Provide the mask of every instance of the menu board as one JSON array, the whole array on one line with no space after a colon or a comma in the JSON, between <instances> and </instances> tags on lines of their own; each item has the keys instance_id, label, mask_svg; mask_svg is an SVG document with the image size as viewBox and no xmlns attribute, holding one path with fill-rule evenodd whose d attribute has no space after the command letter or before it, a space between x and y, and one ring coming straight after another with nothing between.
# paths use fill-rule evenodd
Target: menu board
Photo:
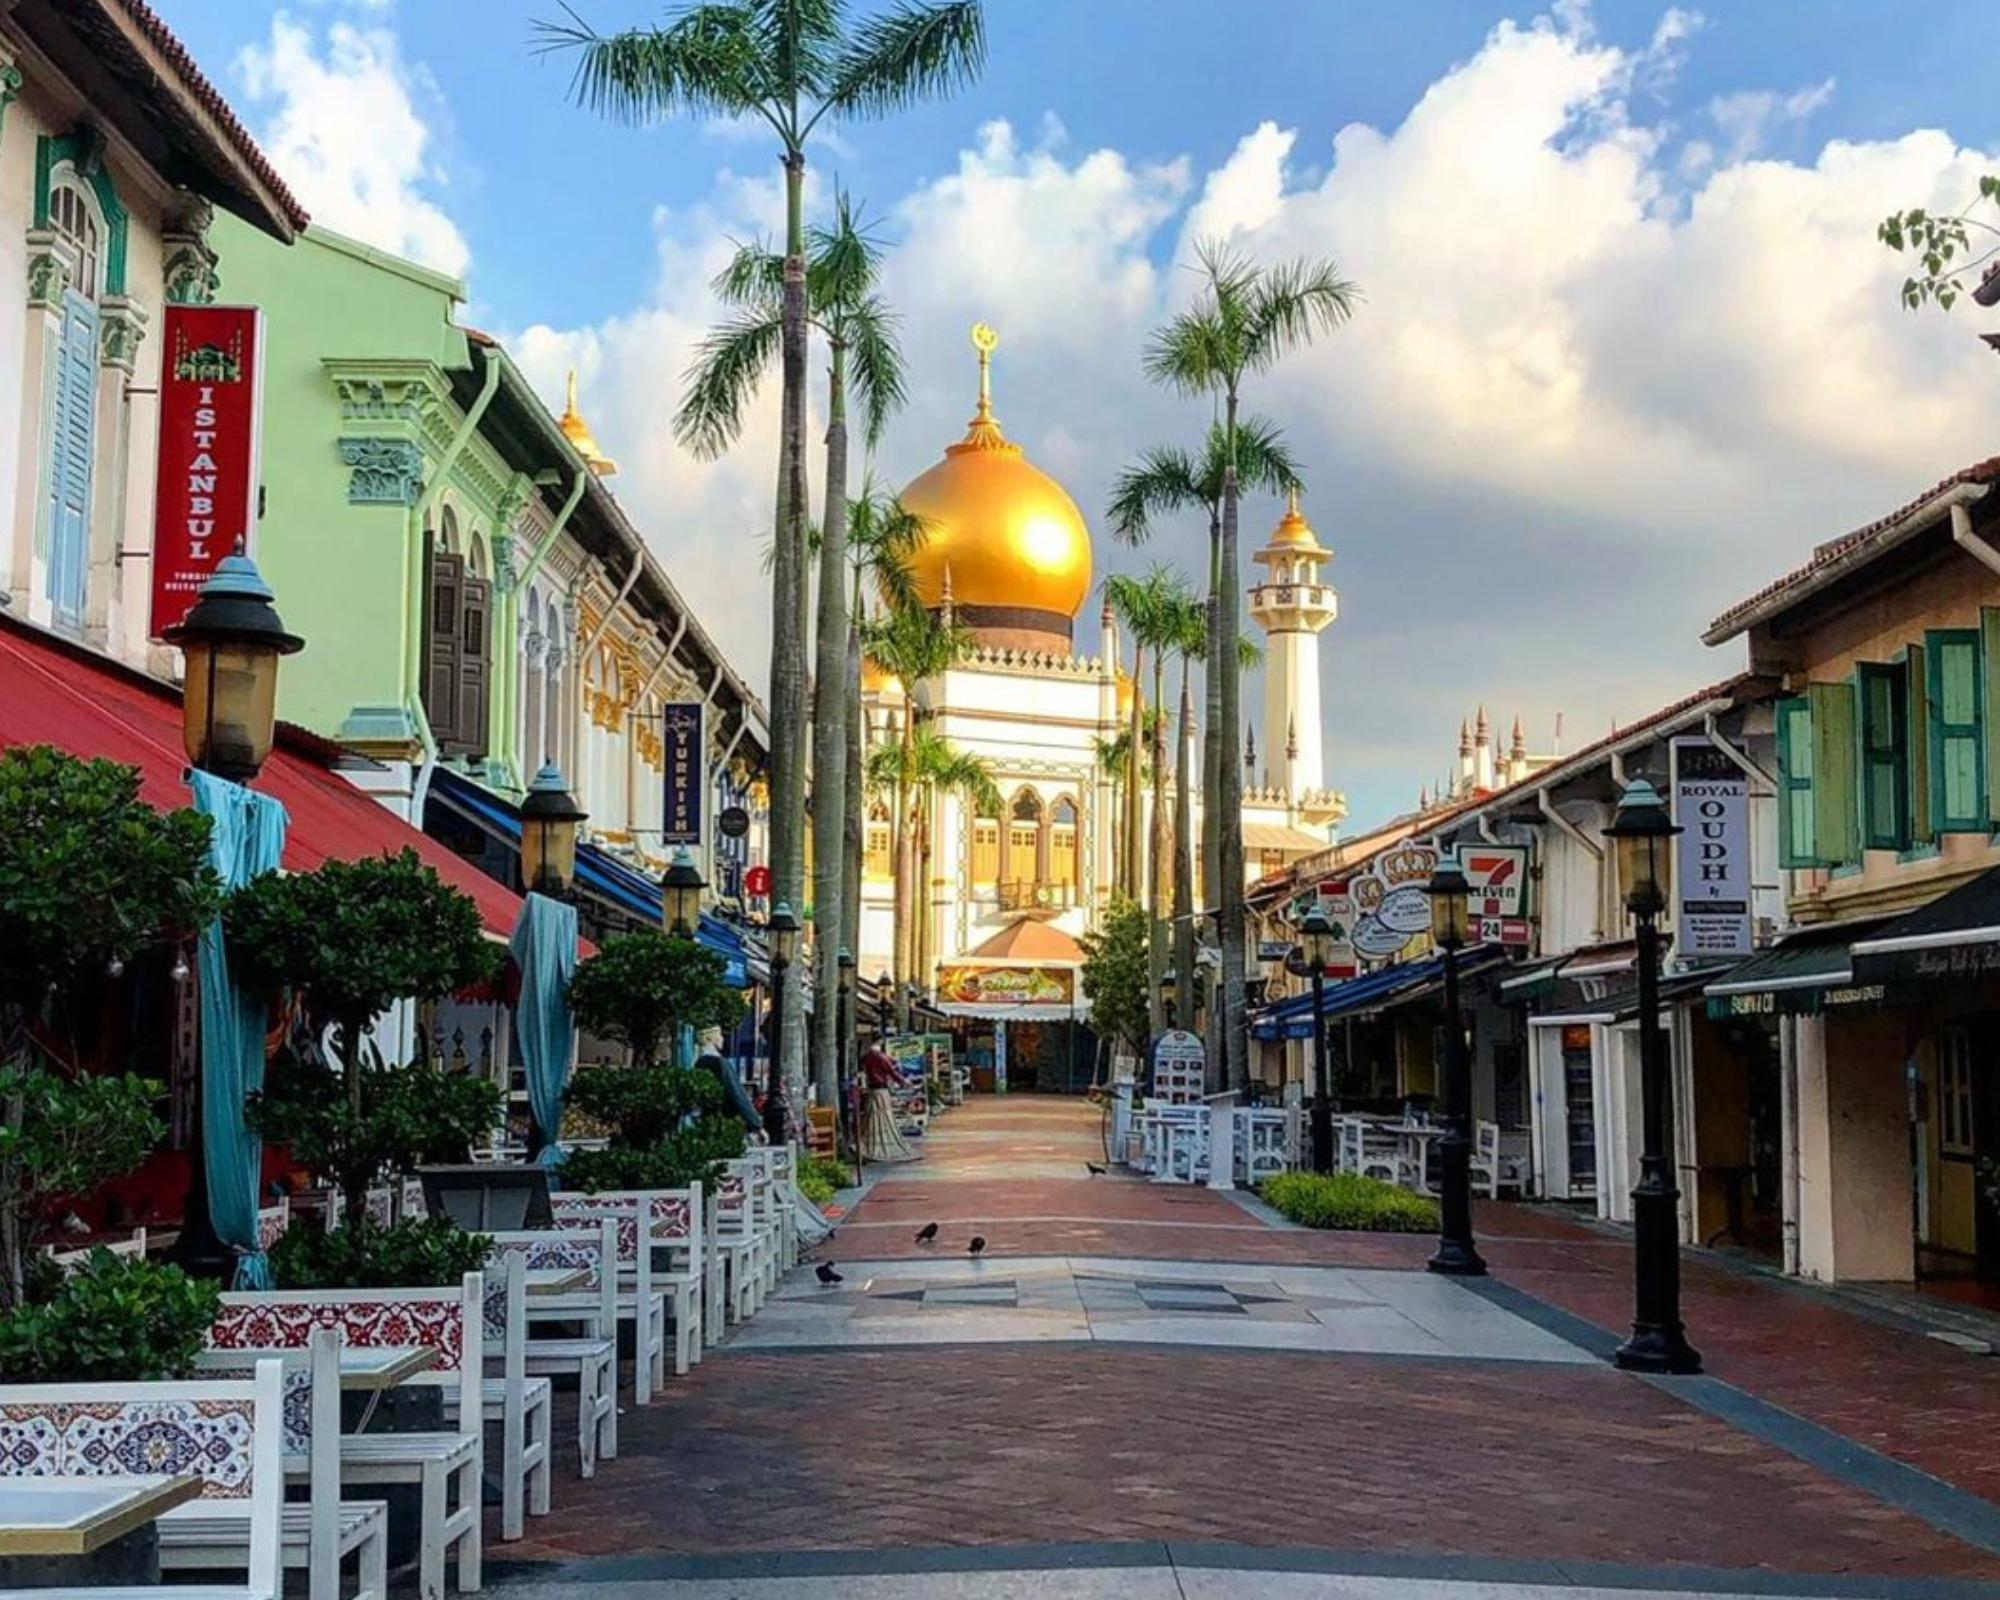
<instances>
[{"instance_id":1,"label":"menu board","mask_svg":"<svg viewBox=\"0 0 2000 1600\"><path fill-rule=\"evenodd\" d=\"M928 1075L932 1055L928 1038L922 1035L892 1035L884 1041L883 1047L896 1070L896 1081L890 1092L900 1131L921 1135L926 1131L929 1115Z\"/></svg>"}]
</instances>

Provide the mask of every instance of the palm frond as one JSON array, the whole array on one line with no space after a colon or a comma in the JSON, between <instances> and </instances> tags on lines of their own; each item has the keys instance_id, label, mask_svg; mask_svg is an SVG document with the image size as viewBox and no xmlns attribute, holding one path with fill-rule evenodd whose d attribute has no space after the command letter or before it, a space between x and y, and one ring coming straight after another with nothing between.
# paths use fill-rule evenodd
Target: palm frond
<instances>
[{"instance_id":1,"label":"palm frond","mask_svg":"<svg viewBox=\"0 0 2000 1600\"><path fill-rule=\"evenodd\" d=\"M1197 476L1194 462L1185 451L1170 447L1156 447L1143 452L1135 464L1124 469L1115 480L1106 518L1114 537L1127 545L1139 545L1151 535L1153 519L1175 511L1207 506L1208 499Z\"/></svg>"},{"instance_id":2,"label":"palm frond","mask_svg":"<svg viewBox=\"0 0 2000 1600\"><path fill-rule=\"evenodd\" d=\"M1237 654L1239 671L1252 671L1262 666L1266 654L1256 639L1246 634L1240 634L1237 640Z\"/></svg>"},{"instance_id":3,"label":"palm frond","mask_svg":"<svg viewBox=\"0 0 2000 1600\"><path fill-rule=\"evenodd\" d=\"M784 256L760 239L746 243L740 243L726 266L711 282L711 289L719 299L728 305L774 311L782 306Z\"/></svg>"},{"instance_id":4,"label":"palm frond","mask_svg":"<svg viewBox=\"0 0 2000 1600\"><path fill-rule=\"evenodd\" d=\"M1211 303L1174 315L1150 337L1142 356L1142 368L1148 379L1189 397L1215 393L1236 366L1226 327Z\"/></svg>"},{"instance_id":5,"label":"palm frond","mask_svg":"<svg viewBox=\"0 0 2000 1600\"><path fill-rule=\"evenodd\" d=\"M835 61L820 115L882 116L974 81L984 63L986 44L982 0L947 0L934 4L907 3L858 25Z\"/></svg>"},{"instance_id":6,"label":"palm frond","mask_svg":"<svg viewBox=\"0 0 2000 1600\"><path fill-rule=\"evenodd\" d=\"M743 0L779 82L795 86L794 99L816 99L825 93L842 32L842 6L839 0Z\"/></svg>"},{"instance_id":7,"label":"palm frond","mask_svg":"<svg viewBox=\"0 0 2000 1600\"><path fill-rule=\"evenodd\" d=\"M871 449L879 444L889 418L906 403L906 369L897 337L897 319L884 300L870 296L841 318L841 328L850 350L849 388L861 416L863 437Z\"/></svg>"},{"instance_id":8,"label":"palm frond","mask_svg":"<svg viewBox=\"0 0 2000 1600\"><path fill-rule=\"evenodd\" d=\"M732 116L753 112L772 122L770 80L755 18L743 4L696 4L667 27L634 29L607 35L596 32L566 3L563 8L568 20L535 23L535 48L540 55L575 54L576 61L569 92L577 104L614 120L641 125L680 112Z\"/></svg>"},{"instance_id":9,"label":"palm frond","mask_svg":"<svg viewBox=\"0 0 2000 1600\"><path fill-rule=\"evenodd\" d=\"M1235 441L1235 459L1238 481L1242 488L1280 494L1306 486L1281 429L1266 418L1254 416L1238 419ZM1219 423L1212 426L1204 450L1202 481L1208 504L1219 505L1223 494L1223 474L1230 450L1225 428Z\"/></svg>"},{"instance_id":10,"label":"palm frond","mask_svg":"<svg viewBox=\"0 0 2000 1600\"><path fill-rule=\"evenodd\" d=\"M782 319L772 311L752 311L718 327L704 339L684 378L689 390L673 419L674 436L697 455L709 460L724 453L740 434L747 406L778 355L782 336Z\"/></svg>"},{"instance_id":11,"label":"palm frond","mask_svg":"<svg viewBox=\"0 0 2000 1600\"><path fill-rule=\"evenodd\" d=\"M885 604L893 610L920 608L910 561L927 536L926 520L904 508L892 492L870 478L850 503L848 533L850 557L857 575L871 575Z\"/></svg>"},{"instance_id":12,"label":"palm frond","mask_svg":"<svg viewBox=\"0 0 2000 1600\"><path fill-rule=\"evenodd\" d=\"M1255 276L1244 298L1245 336L1244 340L1245 370L1264 371L1290 351L1310 343L1316 335L1334 330L1349 319L1361 296L1356 285L1340 276L1332 261L1300 258L1265 268Z\"/></svg>"}]
</instances>

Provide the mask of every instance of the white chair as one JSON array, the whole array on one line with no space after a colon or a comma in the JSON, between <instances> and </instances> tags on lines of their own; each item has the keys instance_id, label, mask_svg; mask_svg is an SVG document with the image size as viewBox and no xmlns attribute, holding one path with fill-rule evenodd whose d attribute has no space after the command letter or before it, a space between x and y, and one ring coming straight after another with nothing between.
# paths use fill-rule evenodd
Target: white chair
<instances>
[{"instance_id":1,"label":"white chair","mask_svg":"<svg viewBox=\"0 0 2000 1600\"><path fill-rule=\"evenodd\" d=\"M455 1385L461 1418L482 1416L483 1276L467 1273L459 1287L226 1293L208 1341L213 1349L305 1348L314 1327L338 1326L348 1346L378 1347L427 1346L435 1352L432 1369L410 1381ZM456 1556L458 1591L475 1592L481 1587L483 1434L447 1430L436 1432L358 1433L340 1437L340 1466L344 1482L368 1485L409 1484L421 1489L419 1584L422 1600L435 1600L444 1593L447 1560Z\"/></svg>"},{"instance_id":2,"label":"white chair","mask_svg":"<svg viewBox=\"0 0 2000 1600\"><path fill-rule=\"evenodd\" d=\"M664 1387L668 1312L666 1293L653 1284L652 1249L643 1242L649 1233L652 1198L671 1191L621 1191L584 1196L552 1196L552 1207L559 1224L574 1228L609 1220L615 1224L614 1320L597 1330L615 1339L619 1321L634 1324L634 1403L648 1405L655 1389ZM571 1296L539 1296L531 1314L539 1320L557 1316L595 1315L599 1286L594 1278L590 1287Z\"/></svg>"},{"instance_id":3,"label":"white chair","mask_svg":"<svg viewBox=\"0 0 2000 1600\"><path fill-rule=\"evenodd\" d=\"M202 1479L201 1504L230 1511L245 1535L236 1560L248 1570L243 1584L174 1587L174 1600L281 1600L284 1493L283 1447L284 1364L276 1359L258 1361L248 1378L212 1377L180 1382L35 1385L0 1388L0 1411L14 1440L0 1456L0 1476L119 1476L149 1472L191 1473ZM155 1600L159 1586L80 1585L26 1590L18 1593L89 1600Z\"/></svg>"},{"instance_id":4,"label":"white chair","mask_svg":"<svg viewBox=\"0 0 2000 1600\"><path fill-rule=\"evenodd\" d=\"M428 1214L423 1181L419 1178L412 1177L403 1179L398 1196L398 1210L401 1218L422 1218Z\"/></svg>"},{"instance_id":5,"label":"white chair","mask_svg":"<svg viewBox=\"0 0 2000 1600\"><path fill-rule=\"evenodd\" d=\"M1495 1122L1481 1120L1476 1123L1474 1146L1470 1162L1473 1189L1497 1200L1502 1189L1510 1189L1518 1194L1525 1194L1527 1186L1526 1136L1518 1136L1518 1144L1509 1139Z\"/></svg>"},{"instance_id":6,"label":"white chair","mask_svg":"<svg viewBox=\"0 0 2000 1600\"><path fill-rule=\"evenodd\" d=\"M780 1276L798 1262L800 1252L796 1203L797 1197L798 1150L790 1144L779 1147L766 1147L751 1154L762 1163L772 1185L775 1219L778 1229L777 1271Z\"/></svg>"},{"instance_id":7,"label":"white chair","mask_svg":"<svg viewBox=\"0 0 2000 1600\"><path fill-rule=\"evenodd\" d=\"M68 1250L48 1249L48 1255L65 1274L73 1272L90 1261L97 1250L102 1249L114 1257L144 1259L147 1253L147 1231L140 1227L126 1238Z\"/></svg>"},{"instance_id":8,"label":"white chair","mask_svg":"<svg viewBox=\"0 0 2000 1600\"><path fill-rule=\"evenodd\" d=\"M529 1327L524 1347L523 1370L530 1378L548 1381L557 1376L574 1376L578 1383L578 1441L581 1476L594 1477L598 1459L614 1459L617 1453L617 1221L605 1216L594 1226L495 1234L496 1248L520 1263L522 1271L557 1269L581 1270L586 1274L586 1288L571 1295L526 1297L523 1310ZM533 1323L555 1319L582 1322L584 1334L554 1338L534 1333Z\"/></svg>"},{"instance_id":9,"label":"white chair","mask_svg":"<svg viewBox=\"0 0 2000 1600\"><path fill-rule=\"evenodd\" d=\"M340 1477L341 1395L339 1330L328 1327L313 1330L305 1362L285 1360L284 1463L288 1477L307 1480L308 1501L287 1503L283 1510L281 1565L307 1569L310 1600L342 1600L341 1571L347 1556L356 1557L356 1584L350 1600L387 1600L387 1508L381 1501L342 1501ZM157 1524L162 1571L222 1569L246 1564L252 1534L246 1509L203 1499L171 1510Z\"/></svg>"},{"instance_id":10,"label":"white chair","mask_svg":"<svg viewBox=\"0 0 2000 1600\"><path fill-rule=\"evenodd\" d=\"M484 1355L488 1367L498 1364L499 1376L481 1376L482 1422L499 1422L502 1433L501 1491L502 1496L501 1538L512 1541L524 1537L526 1514L545 1515L550 1511L550 1494L553 1385L548 1376L529 1377L526 1366L527 1323L524 1253L497 1242L487 1270L483 1315ZM465 1424L446 1395L446 1420Z\"/></svg>"},{"instance_id":11,"label":"white chair","mask_svg":"<svg viewBox=\"0 0 2000 1600\"><path fill-rule=\"evenodd\" d=\"M258 1250L268 1253L288 1231L291 1219L291 1208L290 1197L280 1197L276 1204L259 1208L257 1215L258 1239Z\"/></svg>"}]
</instances>

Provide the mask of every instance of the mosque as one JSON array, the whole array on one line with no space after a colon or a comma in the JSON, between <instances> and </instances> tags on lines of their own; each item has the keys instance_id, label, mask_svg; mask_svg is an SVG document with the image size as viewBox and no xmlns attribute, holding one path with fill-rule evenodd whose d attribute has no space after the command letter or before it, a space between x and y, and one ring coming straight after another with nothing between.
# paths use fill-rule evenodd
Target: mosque
<instances>
[{"instance_id":1,"label":"mosque","mask_svg":"<svg viewBox=\"0 0 2000 1600\"><path fill-rule=\"evenodd\" d=\"M1093 560L1089 525L1071 495L1005 436L991 404L992 331L981 324L972 335L979 359L978 403L965 435L901 491L904 507L926 519L927 539L912 559L914 585L925 607L953 615L975 641L967 658L929 681L904 685L869 662L862 683L864 732L870 749L898 740L906 716L987 765L1002 797L996 815L958 793L936 793L926 804L927 860L905 938L907 975L952 1020L978 1086L1059 1089L1087 1082L1091 1071L1078 941L1110 903L1117 871L1119 781L1099 753L1129 723L1131 680L1121 672L1117 623L1104 611L1101 654L1077 653L1075 619L1092 598ZM1320 571L1330 557L1294 500L1254 560L1262 570L1247 592L1250 614L1267 636L1261 740L1245 739L1244 857L1251 882L1326 847L1346 803L1325 781L1319 694L1318 634L1337 616L1337 593ZM868 976L895 972L896 919L890 797L869 798L858 968Z\"/></svg>"}]
</instances>

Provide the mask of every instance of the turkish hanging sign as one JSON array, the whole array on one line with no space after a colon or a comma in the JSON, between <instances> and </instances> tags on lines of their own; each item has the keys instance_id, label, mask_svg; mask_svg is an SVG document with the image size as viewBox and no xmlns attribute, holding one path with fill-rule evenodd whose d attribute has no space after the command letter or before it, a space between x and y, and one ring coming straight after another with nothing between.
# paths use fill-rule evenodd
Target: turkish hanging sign
<instances>
[{"instance_id":1,"label":"turkish hanging sign","mask_svg":"<svg viewBox=\"0 0 2000 1600\"><path fill-rule=\"evenodd\" d=\"M1436 867L1439 853L1431 846L1407 841L1382 854L1348 884L1355 919L1352 934L1353 947L1361 956L1377 961L1400 953L1414 937L1429 932L1431 911L1425 888Z\"/></svg>"},{"instance_id":2,"label":"turkish hanging sign","mask_svg":"<svg viewBox=\"0 0 2000 1600\"><path fill-rule=\"evenodd\" d=\"M262 315L259 307L173 305L165 307L160 393L149 633L155 639L185 618L203 584L239 542L253 555L262 405Z\"/></svg>"},{"instance_id":3,"label":"turkish hanging sign","mask_svg":"<svg viewBox=\"0 0 2000 1600\"><path fill-rule=\"evenodd\" d=\"M1674 949L1680 957L1749 955L1752 951L1750 801L1747 775L1727 754L1705 737L1673 739L1672 810L1681 831L1677 841L1675 896L1678 923Z\"/></svg>"},{"instance_id":4,"label":"turkish hanging sign","mask_svg":"<svg viewBox=\"0 0 2000 1600\"><path fill-rule=\"evenodd\" d=\"M1069 1005L1072 998L1072 971L1062 968L947 966L939 971L937 993L941 1003L990 1006Z\"/></svg>"},{"instance_id":5,"label":"turkish hanging sign","mask_svg":"<svg viewBox=\"0 0 2000 1600\"><path fill-rule=\"evenodd\" d=\"M704 764L703 737L703 705L699 702L673 702L662 707L662 727L665 797L662 840L668 846L697 845L701 842Z\"/></svg>"}]
</instances>

